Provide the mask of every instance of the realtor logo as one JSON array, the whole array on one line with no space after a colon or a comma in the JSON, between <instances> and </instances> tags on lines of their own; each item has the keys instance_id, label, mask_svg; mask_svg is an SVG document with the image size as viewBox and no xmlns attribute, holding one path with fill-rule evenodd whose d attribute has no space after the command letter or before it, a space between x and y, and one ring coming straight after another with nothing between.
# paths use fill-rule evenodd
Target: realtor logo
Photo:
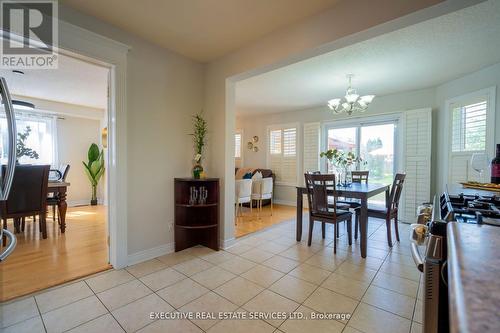
<instances>
[{"instance_id":1,"label":"realtor logo","mask_svg":"<svg viewBox=\"0 0 500 333\"><path fill-rule=\"evenodd\" d=\"M56 69L58 57L56 53L58 42L58 35L57 0L0 0L0 13L2 36L0 54L0 67L14 69Z\"/></svg>"}]
</instances>

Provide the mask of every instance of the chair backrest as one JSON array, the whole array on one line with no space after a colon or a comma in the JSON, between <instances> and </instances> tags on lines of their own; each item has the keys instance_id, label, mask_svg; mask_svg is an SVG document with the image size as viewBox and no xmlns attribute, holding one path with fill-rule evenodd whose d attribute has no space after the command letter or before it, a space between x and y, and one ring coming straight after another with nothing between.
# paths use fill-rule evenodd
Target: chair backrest
<instances>
[{"instance_id":1,"label":"chair backrest","mask_svg":"<svg viewBox=\"0 0 500 333\"><path fill-rule=\"evenodd\" d=\"M2 214L2 218L14 217L27 215L41 214L45 212L48 187L48 177L50 165L16 165L11 190L8 199L0 203ZM5 174L5 165L2 169L2 173Z\"/></svg>"},{"instance_id":2,"label":"chair backrest","mask_svg":"<svg viewBox=\"0 0 500 333\"><path fill-rule=\"evenodd\" d=\"M395 176L389 196L388 204L388 208L391 209L397 209L398 207L403 188L403 185L406 175L405 173L399 173Z\"/></svg>"},{"instance_id":3,"label":"chair backrest","mask_svg":"<svg viewBox=\"0 0 500 333\"><path fill-rule=\"evenodd\" d=\"M243 198L250 197L252 193L252 179L239 179L235 181L235 194L236 198Z\"/></svg>"},{"instance_id":4,"label":"chair backrest","mask_svg":"<svg viewBox=\"0 0 500 333\"><path fill-rule=\"evenodd\" d=\"M307 193L310 215L326 214L336 216L336 205L337 197L335 185L335 174L311 174L305 173L305 182ZM328 193L330 190L330 196L333 196L333 212L328 209L329 208Z\"/></svg>"},{"instance_id":5,"label":"chair backrest","mask_svg":"<svg viewBox=\"0 0 500 333\"><path fill-rule=\"evenodd\" d=\"M352 178L352 182L355 183L360 183L365 182L366 184L368 183L369 171L353 171L351 172Z\"/></svg>"},{"instance_id":6,"label":"chair backrest","mask_svg":"<svg viewBox=\"0 0 500 333\"><path fill-rule=\"evenodd\" d=\"M61 179L62 181L66 181L66 178L68 174L70 169L70 165L68 164L61 164L59 167L59 171L60 171L62 176Z\"/></svg>"}]
</instances>

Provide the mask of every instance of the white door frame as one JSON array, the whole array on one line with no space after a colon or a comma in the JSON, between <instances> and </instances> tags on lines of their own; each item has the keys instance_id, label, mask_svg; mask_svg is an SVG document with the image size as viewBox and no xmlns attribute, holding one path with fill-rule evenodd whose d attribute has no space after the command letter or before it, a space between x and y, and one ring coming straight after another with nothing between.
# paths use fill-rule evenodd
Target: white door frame
<instances>
[{"instance_id":1,"label":"white door frame","mask_svg":"<svg viewBox=\"0 0 500 333\"><path fill-rule=\"evenodd\" d=\"M59 25L59 53L64 54L106 67L110 69L108 108L108 174L107 182L108 198L109 248L109 262L116 269L126 267L128 261L127 238L127 168L127 112L126 87L127 53L130 47L126 45L107 38L60 20Z\"/></svg>"},{"instance_id":2,"label":"white door frame","mask_svg":"<svg viewBox=\"0 0 500 333\"><path fill-rule=\"evenodd\" d=\"M59 42L57 54L62 54L91 63L109 68L110 72L108 108L108 159L107 164L109 177L107 179L108 201L109 258L110 264L115 268L121 268L127 266L128 259L127 240L127 224L126 163L127 159L126 142L127 135L126 118L126 85L127 53L130 47L126 45L107 38L60 20L59 25ZM22 41L23 37L10 34L10 39ZM0 31L0 39L3 38L4 32ZM120 190L117 189L120 183Z\"/></svg>"}]
</instances>

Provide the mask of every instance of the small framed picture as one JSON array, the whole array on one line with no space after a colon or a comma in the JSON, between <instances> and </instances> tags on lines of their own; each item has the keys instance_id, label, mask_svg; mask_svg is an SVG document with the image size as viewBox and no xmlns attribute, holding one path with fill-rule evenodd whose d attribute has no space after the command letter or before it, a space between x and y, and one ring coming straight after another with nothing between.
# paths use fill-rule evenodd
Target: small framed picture
<instances>
[{"instance_id":1,"label":"small framed picture","mask_svg":"<svg viewBox=\"0 0 500 333\"><path fill-rule=\"evenodd\" d=\"M253 136L253 138L252 138L254 143L257 143L259 141L259 137L257 136Z\"/></svg>"},{"instance_id":2,"label":"small framed picture","mask_svg":"<svg viewBox=\"0 0 500 333\"><path fill-rule=\"evenodd\" d=\"M258 152L259 150L260 149L256 146L254 146L253 149L254 152Z\"/></svg>"},{"instance_id":3,"label":"small framed picture","mask_svg":"<svg viewBox=\"0 0 500 333\"><path fill-rule=\"evenodd\" d=\"M247 148L251 150L254 148L253 143L249 141L247 144Z\"/></svg>"}]
</instances>

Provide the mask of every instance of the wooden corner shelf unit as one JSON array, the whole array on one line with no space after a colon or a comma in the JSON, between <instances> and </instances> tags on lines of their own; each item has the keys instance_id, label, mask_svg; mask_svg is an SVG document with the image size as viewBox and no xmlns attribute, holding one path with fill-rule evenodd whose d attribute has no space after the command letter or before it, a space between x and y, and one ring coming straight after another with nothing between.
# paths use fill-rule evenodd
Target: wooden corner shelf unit
<instances>
[{"instance_id":1,"label":"wooden corner shelf unit","mask_svg":"<svg viewBox=\"0 0 500 333\"><path fill-rule=\"evenodd\" d=\"M188 178L175 178L175 252L200 244L215 250L219 250L219 178L196 179ZM197 202L190 202L192 187L198 191L202 188L206 189L207 195L206 202L201 203Z\"/></svg>"}]
</instances>

